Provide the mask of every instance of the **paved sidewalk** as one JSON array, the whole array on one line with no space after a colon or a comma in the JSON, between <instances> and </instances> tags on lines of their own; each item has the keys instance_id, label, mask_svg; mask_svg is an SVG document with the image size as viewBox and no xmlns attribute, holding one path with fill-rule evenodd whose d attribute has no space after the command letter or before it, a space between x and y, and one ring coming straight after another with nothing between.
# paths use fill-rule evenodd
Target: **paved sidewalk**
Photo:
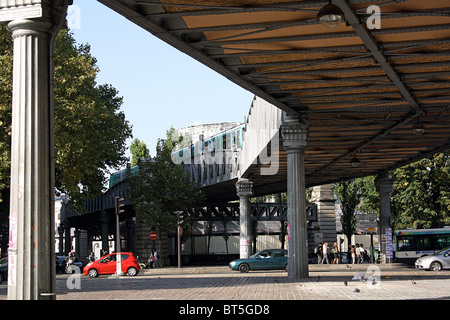
<instances>
[{"instance_id":1,"label":"paved sidewalk","mask_svg":"<svg viewBox=\"0 0 450 320\"><path fill-rule=\"evenodd\" d=\"M352 280L355 274L362 272L366 274L373 273L367 268L371 265L322 265L310 265L310 278L297 280L288 279L286 272L270 271L251 272L244 274L230 270L226 267L171 268L147 270L135 277L122 277L115 279L105 276L93 279L82 276L79 290L67 290L67 276L59 278L57 282L58 291L67 293L59 296L57 300L75 300L80 299L99 300L209 300L367 300L430 299L450 299L450 271L442 271L438 273L413 269L395 265L385 266L370 266L378 273L374 273L375 283L368 281Z\"/></svg>"},{"instance_id":2,"label":"paved sidewalk","mask_svg":"<svg viewBox=\"0 0 450 320\"><path fill-rule=\"evenodd\" d=\"M450 271L431 272L404 267L400 265L364 265L309 265L310 277L306 279L294 280L288 278L286 272L278 271L255 271L244 274L230 270L226 267L208 267L166 268L145 270L135 277L124 276L119 278L104 276L92 279L82 275L75 276L57 275L57 290L59 294L56 300L208 300L219 301L250 300L254 301L275 300L392 300L417 299L450 300ZM360 272L373 275L369 281L351 280ZM5 283L0 286L0 299L6 299L6 287Z\"/></svg>"}]
</instances>

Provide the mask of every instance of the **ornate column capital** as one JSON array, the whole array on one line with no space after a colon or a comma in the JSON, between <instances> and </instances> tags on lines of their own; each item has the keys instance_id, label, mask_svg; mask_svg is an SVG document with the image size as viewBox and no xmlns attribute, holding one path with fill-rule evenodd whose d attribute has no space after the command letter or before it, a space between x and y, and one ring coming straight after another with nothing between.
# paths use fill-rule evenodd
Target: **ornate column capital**
<instances>
[{"instance_id":1,"label":"ornate column capital","mask_svg":"<svg viewBox=\"0 0 450 320\"><path fill-rule=\"evenodd\" d=\"M19 0L9 0L7 1L0 1L0 22L7 22L19 20L40 20L49 22L54 25L59 25L62 17L66 14L68 5L73 4L73 0L33 0L29 1Z\"/></svg>"},{"instance_id":2,"label":"ornate column capital","mask_svg":"<svg viewBox=\"0 0 450 320\"><path fill-rule=\"evenodd\" d=\"M391 193L393 189L393 181L394 181L388 174L384 174L375 179L375 184L377 192L381 194L384 193Z\"/></svg>"},{"instance_id":3,"label":"ornate column capital","mask_svg":"<svg viewBox=\"0 0 450 320\"><path fill-rule=\"evenodd\" d=\"M288 152L292 150L303 149L307 148L308 126L305 122L304 124L300 119L298 115L288 115L285 119L281 127L281 135L283 139L283 146Z\"/></svg>"},{"instance_id":4,"label":"ornate column capital","mask_svg":"<svg viewBox=\"0 0 450 320\"><path fill-rule=\"evenodd\" d=\"M250 197L253 193L253 182L246 178L242 178L236 183L236 187L237 195L240 197Z\"/></svg>"}]
</instances>

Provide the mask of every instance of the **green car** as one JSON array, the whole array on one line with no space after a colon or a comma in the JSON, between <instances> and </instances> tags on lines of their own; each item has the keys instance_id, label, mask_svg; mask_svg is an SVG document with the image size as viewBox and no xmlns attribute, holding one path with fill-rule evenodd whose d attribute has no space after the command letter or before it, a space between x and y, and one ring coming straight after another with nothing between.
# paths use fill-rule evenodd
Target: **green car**
<instances>
[{"instance_id":1,"label":"green car","mask_svg":"<svg viewBox=\"0 0 450 320\"><path fill-rule=\"evenodd\" d=\"M267 250L263 250L253 255L246 259L238 259L233 261L229 264L230 270L238 270L243 273L249 272L251 270L283 270L287 271L288 259L288 251L281 249L269 249Z\"/></svg>"}]
</instances>

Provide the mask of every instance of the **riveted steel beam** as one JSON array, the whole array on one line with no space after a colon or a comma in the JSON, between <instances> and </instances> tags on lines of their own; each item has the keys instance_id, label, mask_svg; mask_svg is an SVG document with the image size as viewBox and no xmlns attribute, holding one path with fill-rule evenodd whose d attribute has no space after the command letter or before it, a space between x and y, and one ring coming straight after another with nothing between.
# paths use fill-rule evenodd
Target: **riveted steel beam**
<instances>
[{"instance_id":1,"label":"riveted steel beam","mask_svg":"<svg viewBox=\"0 0 450 320\"><path fill-rule=\"evenodd\" d=\"M368 50L386 73L391 81L392 81L417 115L423 112L419 104L405 85L393 66L389 62L380 48L377 42L369 31L366 26L361 20L350 5L347 0L334 0L334 4L340 7L344 14L346 20L352 27L357 35L359 36L366 46Z\"/></svg>"}]
</instances>

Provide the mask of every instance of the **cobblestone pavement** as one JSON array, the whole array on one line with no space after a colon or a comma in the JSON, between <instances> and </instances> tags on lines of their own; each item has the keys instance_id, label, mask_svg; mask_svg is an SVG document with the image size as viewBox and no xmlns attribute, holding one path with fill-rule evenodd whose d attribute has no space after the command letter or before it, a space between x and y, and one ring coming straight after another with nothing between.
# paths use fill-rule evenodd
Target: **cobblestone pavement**
<instances>
[{"instance_id":1,"label":"cobblestone pavement","mask_svg":"<svg viewBox=\"0 0 450 320\"><path fill-rule=\"evenodd\" d=\"M244 274L229 270L228 267L166 268L146 270L134 277L123 276L118 278L107 276L102 276L92 279L82 275L57 275L57 300L210 300L217 301L250 300L254 301L269 300L404 300L417 299L450 300L450 271L433 272L413 269L395 265L366 265L309 265L310 277L306 279L294 280L288 278L286 273L281 271L254 271ZM373 275L370 281L352 280L360 272ZM6 299L6 283L0 285L0 299Z\"/></svg>"}]
</instances>

